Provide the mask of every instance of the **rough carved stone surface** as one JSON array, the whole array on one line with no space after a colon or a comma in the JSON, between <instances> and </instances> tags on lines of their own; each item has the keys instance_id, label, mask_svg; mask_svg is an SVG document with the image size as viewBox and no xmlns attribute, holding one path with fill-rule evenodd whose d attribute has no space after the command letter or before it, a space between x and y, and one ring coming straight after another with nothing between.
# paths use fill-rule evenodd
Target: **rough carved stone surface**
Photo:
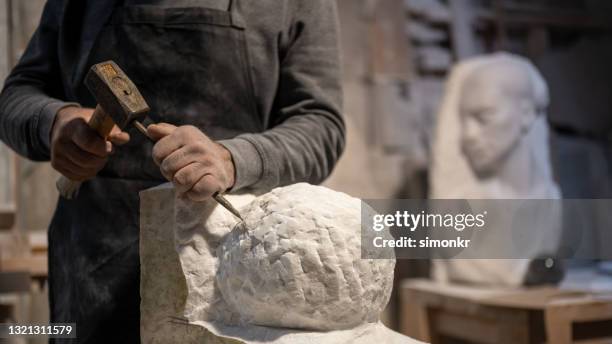
<instances>
[{"instance_id":1,"label":"rough carved stone surface","mask_svg":"<svg viewBox=\"0 0 612 344\"><path fill-rule=\"evenodd\" d=\"M223 296L240 315L245 322L276 327L299 328L317 330L335 330L351 328L364 323L377 321L379 314L387 304L392 288L394 260L368 260L360 258L360 223L361 201L347 195L324 188L305 184L297 184L292 186L277 189L256 199L245 210L247 226L239 226L218 249L221 262L217 278Z\"/></svg>"},{"instance_id":2,"label":"rough carved stone surface","mask_svg":"<svg viewBox=\"0 0 612 344\"><path fill-rule=\"evenodd\" d=\"M141 193L141 298L141 334L143 343L368 343L379 341L387 343L417 343L411 339L390 330L378 321L379 313L388 301L393 275L394 260L360 260L360 201L322 187L299 184L278 189L257 198L249 195L227 197L246 218L246 226L240 225L233 216L214 202L192 203L175 196L172 187L155 188Z\"/></svg>"}]
</instances>

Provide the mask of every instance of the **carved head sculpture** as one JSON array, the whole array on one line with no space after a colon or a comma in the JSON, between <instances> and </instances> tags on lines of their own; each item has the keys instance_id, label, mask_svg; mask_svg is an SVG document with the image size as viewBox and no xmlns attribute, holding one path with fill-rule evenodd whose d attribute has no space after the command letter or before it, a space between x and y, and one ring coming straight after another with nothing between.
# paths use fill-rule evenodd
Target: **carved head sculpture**
<instances>
[{"instance_id":1,"label":"carved head sculpture","mask_svg":"<svg viewBox=\"0 0 612 344\"><path fill-rule=\"evenodd\" d=\"M361 259L360 223L362 207L360 200L325 188L301 183L277 189L254 200L244 212L246 224L242 229L236 228L217 250L220 260L217 282L225 300L240 316L243 322L273 327L297 328L312 330L334 330L349 329L362 324L376 322L389 299L393 281L394 259Z\"/></svg>"},{"instance_id":2,"label":"carved head sculpture","mask_svg":"<svg viewBox=\"0 0 612 344\"><path fill-rule=\"evenodd\" d=\"M498 54L482 63L471 71L466 77L461 88L459 103L461 123L461 148L471 167L478 176L485 176L494 174L503 161L509 156L539 115L543 114L548 104L548 92L546 84L541 76L531 64L522 58L505 54Z\"/></svg>"}]
</instances>

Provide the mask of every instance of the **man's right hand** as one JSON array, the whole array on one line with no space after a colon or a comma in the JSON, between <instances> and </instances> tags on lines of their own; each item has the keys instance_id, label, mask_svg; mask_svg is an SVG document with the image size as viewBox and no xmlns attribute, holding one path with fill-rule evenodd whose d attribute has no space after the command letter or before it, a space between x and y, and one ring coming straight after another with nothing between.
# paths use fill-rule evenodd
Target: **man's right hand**
<instances>
[{"instance_id":1,"label":"man's right hand","mask_svg":"<svg viewBox=\"0 0 612 344\"><path fill-rule=\"evenodd\" d=\"M107 141L100 137L97 132L89 127L87 123L93 114L93 109L71 106L61 109L57 114L51 132L51 163L54 169L73 181L84 181L92 178L103 168L114 149L113 145L121 145L129 142L129 135L121 131L115 125Z\"/></svg>"}]
</instances>

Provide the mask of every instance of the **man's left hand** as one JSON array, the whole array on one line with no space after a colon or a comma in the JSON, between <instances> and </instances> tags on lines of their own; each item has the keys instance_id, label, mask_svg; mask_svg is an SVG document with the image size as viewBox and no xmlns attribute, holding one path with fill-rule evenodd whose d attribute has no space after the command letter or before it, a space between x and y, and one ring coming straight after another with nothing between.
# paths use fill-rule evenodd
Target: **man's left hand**
<instances>
[{"instance_id":1,"label":"man's left hand","mask_svg":"<svg viewBox=\"0 0 612 344\"><path fill-rule=\"evenodd\" d=\"M197 128L189 125L177 127L166 123L150 125L147 129L148 135L157 142L153 149L153 156L155 163L159 166L163 176L174 184L178 192L193 201L199 202L207 199L217 192L224 192L234 185L235 171L230 152L220 144L213 141Z\"/></svg>"}]
</instances>

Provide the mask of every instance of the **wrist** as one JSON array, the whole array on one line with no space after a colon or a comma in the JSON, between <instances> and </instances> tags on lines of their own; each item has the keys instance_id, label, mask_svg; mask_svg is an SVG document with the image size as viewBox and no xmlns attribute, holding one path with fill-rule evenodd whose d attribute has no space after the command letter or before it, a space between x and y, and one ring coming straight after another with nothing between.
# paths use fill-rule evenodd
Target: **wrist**
<instances>
[{"instance_id":1,"label":"wrist","mask_svg":"<svg viewBox=\"0 0 612 344\"><path fill-rule=\"evenodd\" d=\"M247 133L232 139L222 140L218 142L224 146L231 154L233 163L235 167L234 178L235 179L232 191L237 191L254 187L261 180L263 173L263 160L255 145L249 140L245 138L250 136Z\"/></svg>"},{"instance_id":2,"label":"wrist","mask_svg":"<svg viewBox=\"0 0 612 344\"><path fill-rule=\"evenodd\" d=\"M220 150L224 168L227 178L227 186L226 191L230 190L234 187L236 178L236 170L231 152L222 144L216 143Z\"/></svg>"},{"instance_id":3,"label":"wrist","mask_svg":"<svg viewBox=\"0 0 612 344\"><path fill-rule=\"evenodd\" d=\"M46 129L46 134L49 140L48 142L51 143L55 130L62 118L66 117L67 113L81 108L78 103L64 103L54 111L53 116L51 120L47 130Z\"/></svg>"}]
</instances>

